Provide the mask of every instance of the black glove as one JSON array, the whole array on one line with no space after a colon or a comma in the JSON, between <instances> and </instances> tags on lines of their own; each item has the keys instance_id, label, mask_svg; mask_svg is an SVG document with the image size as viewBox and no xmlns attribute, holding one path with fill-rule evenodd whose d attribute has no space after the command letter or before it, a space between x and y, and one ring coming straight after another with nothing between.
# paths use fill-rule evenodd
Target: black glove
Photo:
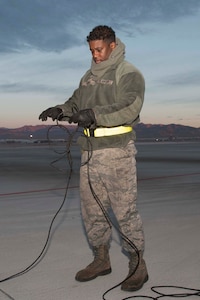
<instances>
[{"instance_id":1,"label":"black glove","mask_svg":"<svg viewBox=\"0 0 200 300\"><path fill-rule=\"evenodd\" d=\"M49 108L41 113L39 117L39 121L41 119L42 121L46 121L48 117L52 118L53 121L57 119L57 120L61 120L63 117L63 113L61 108L56 107L53 107Z\"/></svg>"},{"instance_id":2,"label":"black glove","mask_svg":"<svg viewBox=\"0 0 200 300\"><path fill-rule=\"evenodd\" d=\"M92 109L83 109L85 110L81 110L70 117L69 122L70 123L78 123L79 126L85 128L95 129L96 127L96 122L95 115Z\"/></svg>"}]
</instances>

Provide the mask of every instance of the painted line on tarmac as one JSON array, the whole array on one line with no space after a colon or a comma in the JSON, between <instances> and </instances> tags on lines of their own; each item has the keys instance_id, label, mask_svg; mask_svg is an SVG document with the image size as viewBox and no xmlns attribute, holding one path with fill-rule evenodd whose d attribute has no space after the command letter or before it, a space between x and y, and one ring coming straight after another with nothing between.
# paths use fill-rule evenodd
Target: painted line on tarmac
<instances>
[{"instance_id":1,"label":"painted line on tarmac","mask_svg":"<svg viewBox=\"0 0 200 300\"><path fill-rule=\"evenodd\" d=\"M4 196L17 195L25 194L34 193L46 192L53 191L61 190L65 190L67 188L50 188L52 189L47 189L35 190L25 191L15 192L0 194L0 197ZM78 186L70 186L72 187L68 187L68 189L75 189L80 187Z\"/></svg>"},{"instance_id":2,"label":"painted line on tarmac","mask_svg":"<svg viewBox=\"0 0 200 300\"><path fill-rule=\"evenodd\" d=\"M33 193L37 193L53 191L60 190L64 190L67 188L54 188L50 189L44 189L38 190L22 191L18 192L6 193L0 194L0 197L7 196L17 195ZM198 173L191 173L181 174L171 175L155 177L151 177L138 179L138 181L155 180L170 178L178 177L191 176L200 175L199 171ZM77 186L72 186L68 188L70 189L74 189L79 188L78 184Z\"/></svg>"},{"instance_id":3,"label":"painted line on tarmac","mask_svg":"<svg viewBox=\"0 0 200 300\"><path fill-rule=\"evenodd\" d=\"M178 177L191 176L200 175L200 173L198 172L196 173L190 173L182 174L170 175L155 177L144 178L138 179L138 181L153 180L163 179L170 178Z\"/></svg>"}]
</instances>

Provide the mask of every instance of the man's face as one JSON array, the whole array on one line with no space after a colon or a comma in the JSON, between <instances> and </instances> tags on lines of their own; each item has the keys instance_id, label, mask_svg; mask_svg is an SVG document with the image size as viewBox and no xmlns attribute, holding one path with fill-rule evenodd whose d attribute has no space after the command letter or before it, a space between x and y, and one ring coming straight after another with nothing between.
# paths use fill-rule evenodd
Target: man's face
<instances>
[{"instance_id":1,"label":"man's face","mask_svg":"<svg viewBox=\"0 0 200 300\"><path fill-rule=\"evenodd\" d=\"M115 42L109 43L103 40L94 40L89 42L90 51L91 51L93 59L94 60L96 64L98 64L108 59L111 53L116 46L116 44Z\"/></svg>"}]
</instances>

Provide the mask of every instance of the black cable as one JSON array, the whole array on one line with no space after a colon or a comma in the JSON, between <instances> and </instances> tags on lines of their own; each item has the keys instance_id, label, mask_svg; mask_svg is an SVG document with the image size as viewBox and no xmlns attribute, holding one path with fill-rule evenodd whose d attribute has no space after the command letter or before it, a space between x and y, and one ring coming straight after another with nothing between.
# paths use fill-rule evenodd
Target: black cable
<instances>
[{"instance_id":1,"label":"black cable","mask_svg":"<svg viewBox=\"0 0 200 300\"><path fill-rule=\"evenodd\" d=\"M156 293L160 295L156 299L164 297L183 297L196 296L200 296L200 290L186 287L178 286L167 285L165 286L155 286L151 287L151 290ZM164 293L160 291L157 290L159 289L181 289L185 291L189 291L186 293Z\"/></svg>"},{"instance_id":2,"label":"black cable","mask_svg":"<svg viewBox=\"0 0 200 300\"><path fill-rule=\"evenodd\" d=\"M48 139L49 141L49 135L50 131L53 127L58 126L63 129L67 131L70 138L67 144L67 148L63 156L67 154L68 161L70 166L70 171L68 176L67 183L63 200L60 206L54 216L50 224L45 243L40 253L36 259L27 267L21 271L0 280L0 283L13 279L22 275L28 272L36 266L39 262L43 256L48 245L49 244L50 236L53 224L57 216L61 210L66 200L67 195L72 174L72 162L70 148L71 142L72 144L73 137L76 132L77 130L72 134L70 134L68 129L66 127L56 124L58 125L54 125L49 128L47 133ZM11 296L1 289L0 288L0 292L1 292L9 298L15 300ZM51 163L52 167L60 158Z\"/></svg>"},{"instance_id":3,"label":"black cable","mask_svg":"<svg viewBox=\"0 0 200 300\"><path fill-rule=\"evenodd\" d=\"M122 283L133 275L134 275L139 265L139 251L135 244L121 231L119 227L114 224L105 208L104 207L101 201L95 192L92 185L90 177L89 166L89 161L91 160L93 151L92 146L88 137L85 138L87 138L88 148L88 160L83 164L87 164L88 181L89 183L90 189L94 198L101 209L105 218L109 224L110 228L114 227L120 235L123 240L125 241L133 248L137 255L138 259L137 264L133 272L122 281L104 292L102 296L102 300L106 300L105 295L106 295L113 290L122 284ZM168 285L164 286L155 286L151 287L152 291L159 295L159 296L156 297L143 295L133 295L126 297L120 300L126 300L136 298L144 298L154 300L156 300L160 298L169 297L183 297L196 296L200 296L200 290L196 289L189 288L177 286L173 286ZM171 288L176 289L181 289L189 291L193 291L194 292L182 293L163 293L158 291L157 289L161 289L163 288L167 289Z\"/></svg>"},{"instance_id":4,"label":"black cable","mask_svg":"<svg viewBox=\"0 0 200 300\"><path fill-rule=\"evenodd\" d=\"M74 135L77 131L78 127L77 127L75 132L71 134L67 127L59 125L57 121L57 124L50 127L47 134L49 141L49 136L50 130L56 126L58 126L62 129L66 130L68 134L69 140L67 144L67 149L63 153L62 159L67 153L67 156L70 168L70 173L69 173L66 187L65 191L64 198L59 208L55 214L50 224L47 236L46 241L42 250L37 258L27 267L23 270L4 279L0 280L0 283L4 282L22 275L26 273L36 266L36 265L40 260L44 254L49 242L52 228L54 222L57 216L61 210L66 200L68 190L72 174L72 162L70 148ZM91 160L93 151L92 146L90 142L88 137L86 137L88 142L88 158L86 162L82 163L82 166L87 164L88 179L90 188L94 198L97 202L103 213L110 227L110 228L114 227L120 235L122 239L128 243L132 247L136 253L138 257L138 261L135 270L126 278L121 282L117 284L109 289L102 295L102 299L106 300L105 295L111 291L116 288L135 273L138 267L139 263L139 251L134 243L125 235L123 233L118 226L116 226L112 220L98 197L95 192L91 183L89 169L89 161ZM170 297L176 298L181 297L200 296L200 289L195 289L178 286L173 286L167 285L165 286L154 286L150 289L158 295L157 297L142 295L133 295L126 297L120 300L124 300L136 298L142 298L154 300L158 300L159 298ZM175 289L182 289L188 292L182 293L165 293L157 290L160 289L170 289L168 288ZM10 299L15 300L15 299L1 289L0 291ZM52 162L51 165L53 166L60 158Z\"/></svg>"},{"instance_id":5,"label":"black cable","mask_svg":"<svg viewBox=\"0 0 200 300\"><path fill-rule=\"evenodd\" d=\"M88 158L87 162L84 163L85 164L87 163L87 167L88 181L90 189L94 198L102 211L103 214L110 227L110 228L114 227L124 241L126 241L129 245L135 252L137 256L137 263L134 270L122 281L109 289L102 295L102 299L105 300L106 300L105 295L119 286L125 281L133 275L134 275L139 265L139 261L140 257L138 248L136 246L121 230L117 225L113 222L108 213L104 207L101 201L95 192L92 185L90 177L90 174L89 169L90 171L89 164L91 157L92 159L93 148L92 150L92 145L88 137L85 138L87 138L88 150Z\"/></svg>"},{"instance_id":6,"label":"black cable","mask_svg":"<svg viewBox=\"0 0 200 300\"><path fill-rule=\"evenodd\" d=\"M144 298L148 299L157 300L161 298L166 298L164 297L171 298L181 298L193 296L200 296L200 290L179 286L165 285L167 286L154 286L150 289L158 295L157 297L143 295L139 295L131 296L121 299L122 300L126 300L136 298ZM179 289L179 290L181 289L189 292L179 293L165 293L158 290L160 289L175 289L173 290Z\"/></svg>"},{"instance_id":7,"label":"black cable","mask_svg":"<svg viewBox=\"0 0 200 300\"><path fill-rule=\"evenodd\" d=\"M5 278L0 280L0 283L4 282L22 275L26 273L32 269L38 263L45 251L49 242L50 238L51 230L54 222L57 216L61 210L65 202L68 190L71 177L72 172L70 169L70 175L69 173L67 184L66 186L64 198L59 208L55 214L50 224L47 236L46 241L42 250L36 259L27 267L21 271Z\"/></svg>"},{"instance_id":8,"label":"black cable","mask_svg":"<svg viewBox=\"0 0 200 300\"><path fill-rule=\"evenodd\" d=\"M16 300L14 298L4 291L5 290L0 289L0 292L3 294L11 300Z\"/></svg>"},{"instance_id":9,"label":"black cable","mask_svg":"<svg viewBox=\"0 0 200 300\"><path fill-rule=\"evenodd\" d=\"M75 135L78 131L78 127L76 127L75 131L70 132L70 131L67 127L62 125L57 122L57 124L55 125L50 126L47 131L47 138L50 144L51 139L50 138L50 132L53 128L57 128L58 127L63 130L67 132L68 140L64 141L66 142L66 150L62 152L57 152L59 151L54 150L54 152L60 155L62 155L62 157L60 157L57 159L51 162L51 166L55 167L54 164L63 158L67 156L67 160L69 164L70 169L72 172L72 168L73 162L72 160L70 148L73 141L73 139ZM57 166L56 169L58 169ZM60 171L62 170L60 169L59 169Z\"/></svg>"}]
</instances>

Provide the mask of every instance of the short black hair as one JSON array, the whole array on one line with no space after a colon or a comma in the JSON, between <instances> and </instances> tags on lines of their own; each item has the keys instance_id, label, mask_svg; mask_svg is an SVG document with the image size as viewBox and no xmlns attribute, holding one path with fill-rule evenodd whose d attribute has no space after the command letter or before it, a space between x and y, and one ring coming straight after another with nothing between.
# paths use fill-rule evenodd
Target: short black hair
<instances>
[{"instance_id":1,"label":"short black hair","mask_svg":"<svg viewBox=\"0 0 200 300\"><path fill-rule=\"evenodd\" d=\"M111 27L104 25L100 25L93 28L93 29L89 34L87 37L87 42L93 41L96 40L104 40L109 43L115 42L116 40L115 32L114 31Z\"/></svg>"}]
</instances>

